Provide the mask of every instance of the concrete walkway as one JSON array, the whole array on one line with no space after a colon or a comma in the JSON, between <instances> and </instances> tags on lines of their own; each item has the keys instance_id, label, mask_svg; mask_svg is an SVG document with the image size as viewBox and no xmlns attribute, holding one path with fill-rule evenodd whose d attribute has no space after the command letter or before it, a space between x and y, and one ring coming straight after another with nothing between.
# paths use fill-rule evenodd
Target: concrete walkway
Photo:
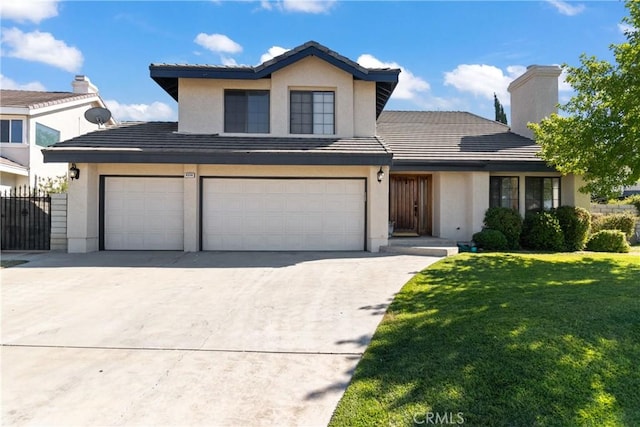
<instances>
[{"instance_id":1,"label":"concrete walkway","mask_svg":"<svg viewBox=\"0 0 640 427\"><path fill-rule=\"evenodd\" d=\"M103 252L79 255L56 253L34 254L2 254L3 259L30 259L29 263L2 270L2 425L192 425L231 426L242 425L325 426L350 379L354 369L394 294L417 272L438 259L420 256L358 253L264 253Z\"/></svg>"}]
</instances>

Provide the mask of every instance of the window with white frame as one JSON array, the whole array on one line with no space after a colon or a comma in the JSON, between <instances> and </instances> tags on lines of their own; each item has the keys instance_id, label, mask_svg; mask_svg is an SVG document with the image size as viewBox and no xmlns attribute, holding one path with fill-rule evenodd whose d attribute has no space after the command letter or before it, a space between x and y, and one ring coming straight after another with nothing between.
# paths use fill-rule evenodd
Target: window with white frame
<instances>
[{"instance_id":1,"label":"window with white frame","mask_svg":"<svg viewBox=\"0 0 640 427\"><path fill-rule=\"evenodd\" d=\"M290 91L290 134L308 134L331 135L335 134L335 93L332 91Z\"/></svg>"},{"instance_id":2,"label":"window with white frame","mask_svg":"<svg viewBox=\"0 0 640 427\"><path fill-rule=\"evenodd\" d=\"M0 142L5 143L23 143L23 119L0 119Z\"/></svg>"},{"instance_id":3,"label":"window with white frame","mask_svg":"<svg viewBox=\"0 0 640 427\"><path fill-rule=\"evenodd\" d=\"M540 211L560 207L560 177L525 177L525 206L527 211Z\"/></svg>"}]
</instances>

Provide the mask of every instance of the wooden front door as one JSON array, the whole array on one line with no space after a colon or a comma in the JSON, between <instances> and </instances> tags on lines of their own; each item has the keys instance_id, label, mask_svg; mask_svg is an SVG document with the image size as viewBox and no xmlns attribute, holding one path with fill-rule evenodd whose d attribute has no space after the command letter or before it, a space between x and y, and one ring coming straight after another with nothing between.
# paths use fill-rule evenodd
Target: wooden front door
<instances>
[{"instance_id":1,"label":"wooden front door","mask_svg":"<svg viewBox=\"0 0 640 427\"><path fill-rule=\"evenodd\" d=\"M394 235L431 235L432 231L431 206L431 175L392 175L390 182L390 219L394 224Z\"/></svg>"}]
</instances>

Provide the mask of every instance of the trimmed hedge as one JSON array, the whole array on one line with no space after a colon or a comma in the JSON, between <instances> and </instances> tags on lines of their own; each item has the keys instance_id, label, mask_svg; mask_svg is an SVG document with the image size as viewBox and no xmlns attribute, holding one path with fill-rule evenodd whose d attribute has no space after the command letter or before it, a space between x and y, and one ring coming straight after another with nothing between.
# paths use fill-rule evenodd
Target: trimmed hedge
<instances>
[{"instance_id":1,"label":"trimmed hedge","mask_svg":"<svg viewBox=\"0 0 640 427\"><path fill-rule=\"evenodd\" d=\"M564 237L563 249L570 252L583 250L588 239L591 227L591 216L590 212L583 208L571 206L562 206L552 211L558 221Z\"/></svg>"},{"instance_id":2,"label":"trimmed hedge","mask_svg":"<svg viewBox=\"0 0 640 427\"><path fill-rule=\"evenodd\" d=\"M627 239L631 238L635 232L635 226L636 220L635 216L629 213L618 213L609 215L595 214L592 215L592 233L594 234L604 230L617 230L621 231L625 234Z\"/></svg>"},{"instance_id":3,"label":"trimmed hedge","mask_svg":"<svg viewBox=\"0 0 640 427\"><path fill-rule=\"evenodd\" d=\"M507 238L508 249L518 249L522 230L522 225L523 221L521 216L517 210L503 207L494 207L488 209L485 214L484 221L484 228L499 231Z\"/></svg>"},{"instance_id":4,"label":"trimmed hedge","mask_svg":"<svg viewBox=\"0 0 640 427\"><path fill-rule=\"evenodd\" d=\"M597 252L605 252L626 253L630 251L630 247L626 240L625 234L619 230L602 230L592 235L588 241L586 247L587 250Z\"/></svg>"},{"instance_id":5,"label":"trimmed hedge","mask_svg":"<svg viewBox=\"0 0 640 427\"><path fill-rule=\"evenodd\" d=\"M564 245L564 236L558 220L555 215L550 212L528 212L524 219L521 240L522 245L526 248L536 250L561 251Z\"/></svg>"},{"instance_id":6,"label":"trimmed hedge","mask_svg":"<svg viewBox=\"0 0 640 427\"><path fill-rule=\"evenodd\" d=\"M472 238L476 245L482 249L500 251L508 250L509 246L507 240L507 239L503 233L497 230L489 229L484 229L479 232L474 234Z\"/></svg>"}]
</instances>

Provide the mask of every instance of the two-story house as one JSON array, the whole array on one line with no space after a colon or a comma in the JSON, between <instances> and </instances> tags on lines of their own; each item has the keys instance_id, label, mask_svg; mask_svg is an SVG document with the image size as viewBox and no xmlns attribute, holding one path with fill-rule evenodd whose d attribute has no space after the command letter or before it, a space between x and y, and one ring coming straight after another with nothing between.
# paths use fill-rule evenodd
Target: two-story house
<instances>
[{"instance_id":1,"label":"two-story house","mask_svg":"<svg viewBox=\"0 0 640 427\"><path fill-rule=\"evenodd\" d=\"M97 89L86 76L77 75L72 83L72 92L58 92L11 90L1 89L0 95L0 192L20 186L36 186L36 180L66 176L68 167L66 163L47 163L43 161L42 149L58 142L95 130L97 126L85 120L84 113L91 107L106 107ZM108 124L116 124L113 120Z\"/></svg>"},{"instance_id":2,"label":"two-story house","mask_svg":"<svg viewBox=\"0 0 640 427\"><path fill-rule=\"evenodd\" d=\"M150 76L179 103L178 123L128 123L61 142L44 150L45 162L71 162L80 172L79 178L70 183L68 205L68 239L70 252L129 249L210 250L366 250L374 252L387 243L390 220L395 223L397 233L416 235L425 234L462 240L481 228L482 217L489 205L504 205L524 209L577 201L576 178L562 177L536 157L537 148L531 139L512 133L506 126L466 113L382 112L398 81L399 69L368 69L315 42L308 42L256 67L242 67L151 64ZM544 79L522 77L525 92L545 83ZM514 81L514 100L519 91Z\"/></svg>"}]
</instances>

